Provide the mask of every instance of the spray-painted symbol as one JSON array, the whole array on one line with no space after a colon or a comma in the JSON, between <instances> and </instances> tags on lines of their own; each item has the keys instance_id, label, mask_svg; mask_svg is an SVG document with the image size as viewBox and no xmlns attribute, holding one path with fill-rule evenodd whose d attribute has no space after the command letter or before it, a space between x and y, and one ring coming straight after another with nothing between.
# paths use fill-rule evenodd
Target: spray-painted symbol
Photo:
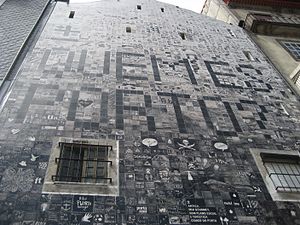
<instances>
[{"instance_id":1,"label":"spray-painted symbol","mask_svg":"<svg viewBox=\"0 0 300 225\"><path fill-rule=\"evenodd\" d=\"M30 160L34 162L35 160L36 162L36 159L40 156L36 156L32 154L31 155L31 159Z\"/></svg>"},{"instance_id":2,"label":"spray-painted symbol","mask_svg":"<svg viewBox=\"0 0 300 225\"><path fill-rule=\"evenodd\" d=\"M92 222L89 220L93 217L91 213L84 213L86 214L82 217L81 221L84 222L90 222L88 223Z\"/></svg>"},{"instance_id":3,"label":"spray-painted symbol","mask_svg":"<svg viewBox=\"0 0 300 225\"><path fill-rule=\"evenodd\" d=\"M156 139L150 138L145 138L142 142L142 144L148 147L153 147L157 145L158 143Z\"/></svg>"},{"instance_id":4,"label":"spray-painted symbol","mask_svg":"<svg viewBox=\"0 0 300 225\"><path fill-rule=\"evenodd\" d=\"M26 161L22 161L18 164L21 166L26 167L27 165Z\"/></svg>"},{"instance_id":5,"label":"spray-painted symbol","mask_svg":"<svg viewBox=\"0 0 300 225\"><path fill-rule=\"evenodd\" d=\"M37 184L41 184L42 182L42 178L41 177L37 177L36 179L35 177L35 182L33 183Z\"/></svg>"},{"instance_id":6,"label":"spray-painted symbol","mask_svg":"<svg viewBox=\"0 0 300 225\"><path fill-rule=\"evenodd\" d=\"M12 129L11 132L12 134L16 134L20 132L20 129Z\"/></svg>"},{"instance_id":7,"label":"spray-painted symbol","mask_svg":"<svg viewBox=\"0 0 300 225\"><path fill-rule=\"evenodd\" d=\"M197 150L193 147L195 146L195 142L194 144L190 144L188 140L187 141L186 139L182 141L182 144L178 142L177 144L180 146L179 149L180 150L188 149L189 150Z\"/></svg>"}]
</instances>

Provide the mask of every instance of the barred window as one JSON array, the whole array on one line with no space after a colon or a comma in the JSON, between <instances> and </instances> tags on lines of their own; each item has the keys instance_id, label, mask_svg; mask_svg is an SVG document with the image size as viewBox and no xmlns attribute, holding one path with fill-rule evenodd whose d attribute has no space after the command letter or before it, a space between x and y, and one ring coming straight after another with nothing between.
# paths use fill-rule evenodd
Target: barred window
<instances>
[{"instance_id":1,"label":"barred window","mask_svg":"<svg viewBox=\"0 0 300 225\"><path fill-rule=\"evenodd\" d=\"M268 175L272 182L276 190L276 191L287 192L300 192L300 171L299 156L291 155L280 155L264 153L261 153L262 160L265 167L267 171Z\"/></svg>"},{"instance_id":2,"label":"barred window","mask_svg":"<svg viewBox=\"0 0 300 225\"><path fill-rule=\"evenodd\" d=\"M102 183L112 182L112 178L108 177L108 167L112 165L112 161L108 160L108 156L110 151L112 151L112 146L104 145L94 145L79 143L67 143L59 142L60 152L60 157L56 158L55 161L57 164L57 170L56 175L51 176L53 181L70 182L93 183Z\"/></svg>"}]
</instances>

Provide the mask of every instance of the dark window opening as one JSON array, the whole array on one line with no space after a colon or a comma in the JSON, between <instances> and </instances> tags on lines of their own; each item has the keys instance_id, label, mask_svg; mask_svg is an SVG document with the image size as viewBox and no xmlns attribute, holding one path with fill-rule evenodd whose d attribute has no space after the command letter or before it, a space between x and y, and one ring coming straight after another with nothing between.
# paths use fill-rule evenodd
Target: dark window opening
<instances>
[{"instance_id":1,"label":"dark window opening","mask_svg":"<svg viewBox=\"0 0 300 225\"><path fill-rule=\"evenodd\" d=\"M141 5L137 5L137 9L140 10L141 10Z\"/></svg>"},{"instance_id":2,"label":"dark window opening","mask_svg":"<svg viewBox=\"0 0 300 225\"><path fill-rule=\"evenodd\" d=\"M244 20L240 20L238 26L244 28L245 21Z\"/></svg>"},{"instance_id":3,"label":"dark window opening","mask_svg":"<svg viewBox=\"0 0 300 225\"><path fill-rule=\"evenodd\" d=\"M178 6L176 6L176 8L181 8Z\"/></svg>"},{"instance_id":4,"label":"dark window opening","mask_svg":"<svg viewBox=\"0 0 300 225\"><path fill-rule=\"evenodd\" d=\"M252 55L249 51L243 51L244 54L249 61L255 61L254 57Z\"/></svg>"},{"instance_id":5,"label":"dark window opening","mask_svg":"<svg viewBox=\"0 0 300 225\"><path fill-rule=\"evenodd\" d=\"M69 18L74 18L75 12L76 11L71 11L69 15Z\"/></svg>"},{"instance_id":6,"label":"dark window opening","mask_svg":"<svg viewBox=\"0 0 300 225\"><path fill-rule=\"evenodd\" d=\"M179 34L182 40L186 40L186 34L182 32L179 33Z\"/></svg>"},{"instance_id":7,"label":"dark window opening","mask_svg":"<svg viewBox=\"0 0 300 225\"><path fill-rule=\"evenodd\" d=\"M131 33L131 27L126 27L126 31L127 33Z\"/></svg>"},{"instance_id":8,"label":"dark window opening","mask_svg":"<svg viewBox=\"0 0 300 225\"><path fill-rule=\"evenodd\" d=\"M227 29L230 34L232 37L236 37L235 33L230 29Z\"/></svg>"},{"instance_id":9,"label":"dark window opening","mask_svg":"<svg viewBox=\"0 0 300 225\"><path fill-rule=\"evenodd\" d=\"M164 12L164 8L161 8L161 12Z\"/></svg>"},{"instance_id":10,"label":"dark window opening","mask_svg":"<svg viewBox=\"0 0 300 225\"><path fill-rule=\"evenodd\" d=\"M266 153L261 153L261 157L269 177L271 180L276 190L280 192L300 192L300 163L299 165L300 160L299 156L295 155L270 154Z\"/></svg>"},{"instance_id":11,"label":"dark window opening","mask_svg":"<svg viewBox=\"0 0 300 225\"><path fill-rule=\"evenodd\" d=\"M108 173L109 167L113 162L108 160L108 153L112 150L112 146L102 145L92 145L80 143L59 143L60 149L60 157L55 159L55 161L57 164L57 171L55 176L51 176L53 181L69 182L84 183L107 183L107 181L112 182L112 178L108 177Z\"/></svg>"}]
</instances>

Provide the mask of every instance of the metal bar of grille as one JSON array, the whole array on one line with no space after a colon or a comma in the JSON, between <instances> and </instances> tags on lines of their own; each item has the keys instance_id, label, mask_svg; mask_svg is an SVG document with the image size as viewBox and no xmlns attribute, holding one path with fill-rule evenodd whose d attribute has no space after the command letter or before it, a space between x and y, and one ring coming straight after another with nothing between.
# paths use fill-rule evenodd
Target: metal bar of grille
<instances>
[{"instance_id":1,"label":"metal bar of grille","mask_svg":"<svg viewBox=\"0 0 300 225\"><path fill-rule=\"evenodd\" d=\"M112 178L106 177L95 177L89 176L87 177L82 177L83 179L87 179L102 180L109 180L111 184L112 180ZM63 181L61 182L65 181L60 179L61 178L71 178L71 181L73 177L74 178L73 176L60 176L54 175L52 176L52 180L53 182L58 181ZM71 182L79 183L80 182L72 181Z\"/></svg>"},{"instance_id":2,"label":"metal bar of grille","mask_svg":"<svg viewBox=\"0 0 300 225\"><path fill-rule=\"evenodd\" d=\"M90 161L103 162L110 163L110 165L112 165L112 161L110 160L106 160L92 159L77 159L63 158L55 158L55 162L58 163L60 163L57 161L61 160L65 160L76 161Z\"/></svg>"},{"instance_id":3,"label":"metal bar of grille","mask_svg":"<svg viewBox=\"0 0 300 225\"><path fill-rule=\"evenodd\" d=\"M78 182L83 182L83 183L87 180L93 180L96 184L98 180L110 180L110 184L112 182L111 180L112 178L105 177L94 174L93 176L89 176L87 173L87 167L88 169L87 163L92 162L93 162L94 165L93 166L94 170L97 170L97 167L95 167L95 164L98 164L99 162L106 163L110 163L111 166L112 162L112 161L107 160L89 159L76 159L60 158L56 158L55 161L58 162L58 166L59 165L61 161L69 161L69 165L72 160L74 163L78 162L76 163L80 162L81 167L80 168L80 172L76 174L73 173L65 175L61 173L56 174L58 175L53 176L53 180L56 181ZM82 167L84 164L85 161L85 174L81 176L82 172ZM102 168L105 169L105 167ZM67 169L70 170L70 168Z\"/></svg>"},{"instance_id":4,"label":"metal bar of grille","mask_svg":"<svg viewBox=\"0 0 300 225\"><path fill-rule=\"evenodd\" d=\"M108 169L106 165L101 165L108 163L112 167L112 160L107 160L108 158L109 151L112 151L112 146L108 145L91 145L83 143L66 143L60 142L59 145L61 150L60 157L54 159L57 164L57 170L56 175L52 176L53 181L70 182L79 182L88 183L93 181L96 183L100 180L110 180L111 183L113 179L108 177Z\"/></svg>"},{"instance_id":5,"label":"metal bar of grille","mask_svg":"<svg viewBox=\"0 0 300 225\"><path fill-rule=\"evenodd\" d=\"M78 160L77 162L77 166L76 171L77 172L76 175L78 177L78 181L81 181L82 177L81 179L82 169L82 161ZM81 144L80 147L79 158L83 158L82 157L84 153L82 149L82 148Z\"/></svg>"},{"instance_id":6,"label":"metal bar of grille","mask_svg":"<svg viewBox=\"0 0 300 225\"><path fill-rule=\"evenodd\" d=\"M294 175L294 173L293 173L289 176L289 178L292 182L294 186L293 188L297 189L297 185L295 183L293 179ZM292 168L291 169L291 165L287 164L285 164L283 165L286 171L292 171L293 172Z\"/></svg>"},{"instance_id":7,"label":"metal bar of grille","mask_svg":"<svg viewBox=\"0 0 300 225\"><path fill-rule=\"evenodd\" d=\"M60 147L64 145L71 145L69 146L75 145L90 146L91 146L91 144L85 143L78 143L74 142L76 143L71 143L59 142L59 145ZM95 145L93 146L106 147L112 149L112 146L110 145Z\"/></svg>"},{"instance_id":8,"label":"metal bar of grille","mask_svg":"<svg viewBox=\"0 0 300 225\"><path fill-rule=\"evenodd\" d=\"M69 177L69 173L71 165L71 162L73 161L69 161L68 166L67 174L66 177ZM72 144L71 149L70 158L74 157L73 156L73 153L74 147Z\"/></svg>"}]
</instances>

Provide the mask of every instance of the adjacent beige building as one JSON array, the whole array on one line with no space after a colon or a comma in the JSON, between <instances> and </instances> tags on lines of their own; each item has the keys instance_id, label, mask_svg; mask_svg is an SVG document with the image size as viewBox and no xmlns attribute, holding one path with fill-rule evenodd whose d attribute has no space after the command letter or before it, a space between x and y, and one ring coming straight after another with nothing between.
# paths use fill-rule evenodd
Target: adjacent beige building
<instances>
[{"instance_id":1,"label":"adjacent beige building","mask_svg":"<svg viewBox=\"0 0 300 225\"><path fill-rule=\"evenodd\" d=\"M253 40L265 54L276 68L283 76L289 84L296 92L300 93L300 81L299 77L300 61L300 2L293 0L278 0L274 1L248 0L207 0L202 10L202 14L212 17L230 24L239 26L245 29ZM246 56L251 60L255 60L256 57L246 53L245 51Z\"/></svg>"}]
</instances>

